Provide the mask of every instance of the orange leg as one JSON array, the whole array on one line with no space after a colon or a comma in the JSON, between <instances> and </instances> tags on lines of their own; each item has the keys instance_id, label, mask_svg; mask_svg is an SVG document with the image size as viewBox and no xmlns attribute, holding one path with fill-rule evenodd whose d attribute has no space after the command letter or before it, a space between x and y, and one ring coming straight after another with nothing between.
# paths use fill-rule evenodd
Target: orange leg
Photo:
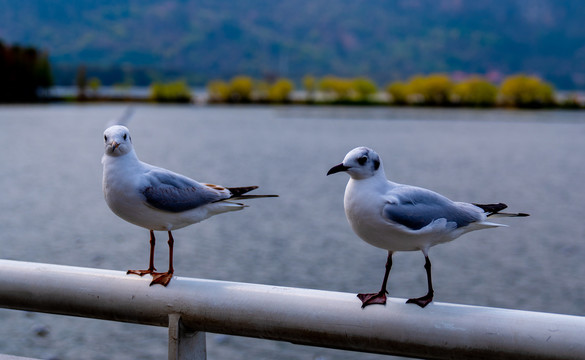
<instances>
[{"instance_id":1,"label":"orange leg","mask_svg":"<svg viewBox=\"0 0 585 360\"><path fill-rule=\"evenodd\" d=\"M159 273L153 272L153 279L149 286L151 286L155 284L159 284L165 286L169 284L173 276L174 271L173 264L173 252L174 240L171 231L168 231L169 238L168 242L169 250L169 268L167 272L163 273Z\"/></svg>"},{"instance_id":2,"label":"orange leg","mask_svg":"<svg viewBox=\"0 0 585 360\"><path fill-rule=\"evenodd\" d=\"M127 274L133 274L137 275L142 276L146 274L153 274L156 269L154 266L154 256L155 242L156 242L153 230L150 230L150 249L149 268L146 270L129 270L128 269Z\"/></svg>"}]
</instances>

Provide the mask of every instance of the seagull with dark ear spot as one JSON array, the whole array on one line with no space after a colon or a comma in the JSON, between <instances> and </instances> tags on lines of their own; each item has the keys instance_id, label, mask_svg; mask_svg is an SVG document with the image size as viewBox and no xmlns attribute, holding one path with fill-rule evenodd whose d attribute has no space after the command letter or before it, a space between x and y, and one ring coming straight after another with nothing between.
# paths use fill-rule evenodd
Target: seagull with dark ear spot
<instances>
[{"instance_id":1,"label":"seagull with dark ear spot","mask_svg":"<svg viewBox=\"0 0 585 360\"><path fill-rule=\"evenodd\" d=\"M173 262L174 239L171 232L196 223L215 215L243 209L248 206L235 201L269 197L275 197L279 195L247 195L258 186L227 187L199 182L179 174L140 161L135 152L128 128L115 124L104 131L105 153L102 159L103 167L103 190L106 202L111 210L122 219L149 230L150 234L150 248L149 267L144 270L128 270L128 274L143 276L147 274L152 275L153 279L150 285L159 284L167 287L174 273ZM169 267L167 272L156 272L154 265L155 231L166 231L168 235L169 257Z\"/></svg>"},{"instance_id":2,"label":"seagull with dark ear spot","mask_svg":"<svg viewBox=\"0 0 585 360\"><path fill-rule=\"evenodd\" d=\"M397 251L421 251L424 256L428 290L426 295L418 298L412 298L407 301L423 308L433 300L434 293L431 272L431 264L428 253L432 246L451 241L468 232L483 229L506 226L488 221L487 218L504 217L524 217L529 215L524 213L501 213L507 207L504 203L488 204L476 204L464 202L455 202L435 192L423 188L395 183L387 180L380 157L375 151L366 147L359 147L350 151L341 163L331 168L326 175L342 172L349 173L350 179L345 190L344 205L346 216L354 232L364 241L376 247L387 250L387 259L382 286L379 292L357 294L364 308L369 305L386 303L387 283L392 264L392 254Z\"/></svg>"}]
</instances>

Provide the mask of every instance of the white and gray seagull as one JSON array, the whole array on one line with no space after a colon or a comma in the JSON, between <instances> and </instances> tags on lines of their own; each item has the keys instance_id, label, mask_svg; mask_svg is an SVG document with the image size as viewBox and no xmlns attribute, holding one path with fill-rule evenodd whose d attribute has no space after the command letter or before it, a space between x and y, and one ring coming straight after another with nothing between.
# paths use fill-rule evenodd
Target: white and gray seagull
<instances>
[{"instance_id":1,"label":"white and gray seagull","mask_svg":"<svg viewBox=\"0 0 585 360\"><path fill-rule=\"evenodd\" d=\"M111 210L121 218L131 223L150 230L150 250L149 267L145 270L128 270L128 274L144 275L149 273L153 278L151 284L168 285L174 273L173 262L173 249L174 241L171 231L199 222L215 215L231 211L242 210L246 205L233 201L238 200L269 197L274 197L278 195L244 195L258 186L236 187L226 187L198 182L182 175L140 161L135 153L128 128L115 124L104 131L105 153L102 159L103 167L103 190L106 202ZM155 272L154 261L155 235L153 231L168 231L169 267L167 272Z\"/></svg>"},{"instance_id":2,"label":"white and gray seagull","mask_svg":"<svg viewBox=\"0 0 585 360\"><path fill-rule=\"evenodd\" d=\"M362 308L372 304L386 304L387 282L392 263L392 253L398 251L422 251L425 257L428 292L422 297L409 299L406 303L414 303L423 308L432 301L434 292L432 284L431 265L428 254L430 247L453 240L470 231L503 226L507 225L488 222L487 217L518 217L529 216L524 213L501 213L507 207L504 203L492 204L475 204L463 202L456 202L428 189L391 182L386 177L380 157L375 151L366 147L359 147L350 151L345 157L342 163L331 168L326 175L342 172L348 172L350 179L345 190L344 205L346 216L354 232L364 241L374 246L387 250L388 254L382 286L380 292L356 295L362 302Z\"/></svg>"}]
</instances>

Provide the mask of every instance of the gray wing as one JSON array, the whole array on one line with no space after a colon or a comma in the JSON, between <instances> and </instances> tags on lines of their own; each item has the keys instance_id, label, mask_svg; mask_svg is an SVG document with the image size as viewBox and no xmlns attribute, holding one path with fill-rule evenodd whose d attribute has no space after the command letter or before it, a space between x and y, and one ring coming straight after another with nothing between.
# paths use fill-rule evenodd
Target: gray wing
<instances>
[{"instance_id":1,"label":"gray wing","mask_svg":"<svg viewBox=\"0 0 585 360\"><path fill-rule=\"evenodd\" d=\"M445 197L437 193L426 189L408 186L400 186L392 191L389 195L393 200L383 207L383 215L389 220L407 227L412 230L418 230L428 225L434 221L443 218L450 222L456 223L457 227L463 227L473 222L481 220L481 212L473 209L473 207L464 206L460 203L456 203Z\"/></svg>"},{"instance_id":2,"label":"gray wing","mask_svg":"<svg viewBox=\"0 0 585 360\"><path fill-rule=\"evenodd\" d=\"M142 191L147 203L151 206L161 210L172 212L180 212L193 209L214 202L229 198L229 194L211 188L184 176L162 169L155 168L149 171L146 175L148 180L148 184Z\"/></svg>"}]
</instances>

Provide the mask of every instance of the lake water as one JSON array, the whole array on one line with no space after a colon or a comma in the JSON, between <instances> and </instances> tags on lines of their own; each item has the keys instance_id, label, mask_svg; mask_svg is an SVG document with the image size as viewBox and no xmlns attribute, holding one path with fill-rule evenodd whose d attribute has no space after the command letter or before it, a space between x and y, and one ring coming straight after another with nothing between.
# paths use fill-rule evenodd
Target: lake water
<instances>
[{"instance_id":1,"label":"lake water","mask_svg":"<svg viewBox=\"0 0 585 360\"><path fill-rule=\"evenodd\" d=\"M199 180L229 186L260 185L259 193L277 193L280 198L249 201L249 209L222 215L175 232L175 271L180 276L330 290L355 293L380 289L386 253L359 240L349 227L343 211L343 193L348 177L344 174L325 177L328 168L340 162L348 151L359 145L371 146L381 155L388 176L395 181L431 188L459 201L508 203L511 211L529 212L529 218L501 219L511 227L479 231L431 249L436 301L579 315L585 315L585 112L321 107L241 107L137 105L129 126L136 150L141 160L163 166ZM145 267L148 257L148 232L116 217L106 206L101 189L103 136L106 123L125 111L122 105L0 106L1 173L0 178L0 258L26 261L121 270ZM0 353L49 359L162 359L167 355L167 330L162 328L7 310L0 310ZM208 334L209 359L383 359L387 357L220 335ZM389 283L390 296L406 298L425 294L426 287L423 256L420 252L396 253ZM167 248L161 240L155 261L161 269L166 268Z\"/></svg>"}]
</instances>

